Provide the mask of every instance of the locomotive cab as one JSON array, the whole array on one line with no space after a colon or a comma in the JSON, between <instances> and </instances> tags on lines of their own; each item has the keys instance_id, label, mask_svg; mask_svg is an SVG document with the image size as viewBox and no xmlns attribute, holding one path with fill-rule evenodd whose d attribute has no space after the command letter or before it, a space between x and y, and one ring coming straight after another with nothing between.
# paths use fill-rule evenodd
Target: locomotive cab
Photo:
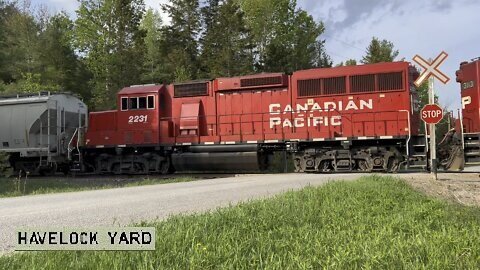
<instances>
[{"instance_id":1,"label":"locomotive cab","mask_svg":"<svg viewBox=\"0 0 480 270\"><path fill-rule=\"evenodd\" d=\"M463 135L465 158L466 164L478 164L480 161L480 88L478 84L480 76L480 59L477 59L470 62L462 62L459 69L456 73L456 80L461 86L461 96L462 116L461 127Z\"/></svg>"},{"instance_id":2,"label":"locomotive cab","mask_svg":"<svg viewBox=\"0 0 480 270\"><path fill-rule=\"evenodd\" d=\"M92 170L98 173L114 173L118 174L127 173L131 174L166 173L170 170L170 162L164 148L160 146L161 136L168 136L169 130L168 123L161 119L169 116L169 107L164 105L170 102L162 100L169 98L164 85L140 85L123 88L117 95L117 110L90 113L90 126L86 138L86 160Z\"/></svg>"}]
</instances>

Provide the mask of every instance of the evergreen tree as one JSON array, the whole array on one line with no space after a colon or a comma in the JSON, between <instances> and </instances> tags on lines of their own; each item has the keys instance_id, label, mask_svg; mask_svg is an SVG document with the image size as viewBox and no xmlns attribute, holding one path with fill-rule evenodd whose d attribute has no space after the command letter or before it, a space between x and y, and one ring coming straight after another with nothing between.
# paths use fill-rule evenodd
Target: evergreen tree
<instances>
[{"instance_id":1,"label":"evergreen tree","mask_svg":"<svg viewBox=\"0 0 480 270\"><path fill-rule=\"evenodd\" d=\"M234 76L247 74L252 72L251 46L252 42L250 33L246 27L243 15L239 5L233 0L226 0L219 5L219 0L210 0L207 5L202 10L205 31L200 41L202 49L200 58L202 66L203 76L213 78L223 76Z\"/></svg>"},{"instance_id":2,"label":"evergreen tree","mask_svg":"<svg viewBox=\"0 0 480 270\"><path fill-rule=\"evenodd\" d=\"M313 18L305 11L296 7L296 0L241 0L242 7L245 11L248 25L251 28L254 35L255 46L257 55L255 56L256 68L260 71L278 71L291 72L300 69L319 67L331 66L331 62L324 49L324 41L320 39L320 35L325 31L323 24L315 22Z\"/></svg>"},{"instance_id":3,"label":"evergreen tree","mask_svg":"<svg viewBox=\"0 0 480 270\"><path fill-rule=\"evenodd\" d=\"M198 0L171 0L169 4L162 5L162 9L171 18L171 23L163 28L163 33L165 37L161 45L166 54L165 64L171 74L182 74L182 78L176 77L170 78L170 80L180 81L186 78L191 79L196 79L199 65L198 62L198 37L201 30L200 10Z\"/></svg>"},{"instance_id":4,"label":"evergreen tree","mask_svg":"<svg viewBox=\"0 0 480 270\"><path fill-rule=\"evenodd\" d=\"M144 62L142 76L142 81L148 83L166 82L170 76L167 74L168 70L165 70L164 59L165 54L160 45L163 41L164 37L162 34L162 20L158 11L149 8L145 14L141 23L140 27L145 33L144 41L145 45L145 49Z\"/></svg>"},{"instance_id":5,"label":"evergreen tree","mask_svg":"<svg viewBox=\"0 0 480 270\"><path fill-rule=\"evenodd\" d=\"M93 105L98 109L109 109L115 107L116 93L123 87L140 82L142 68L143 44L144 33L139 27L144 11L144 5L143 0L82 0L77 11L77 19L75 23L75 44L77 48L84 57L86 65L93 76L91 83L93 90Z\"/></svg>"},{"instance_id":6,"label":"evergreen tree","mask_svg":"<svg viewBox=\"0 0 480 270\"><path fill-rule=\"evenodd\" d=\"M353 66L357 65L357 61L354 59L348 59L345 63L346 66Z\"/></svg>"},{"instance_id":7,"label":"evergreen tree","mask_svg":"<svg viewBox=\"0 0 480 270\"><path fill-rule=\"evenodd\" d=\"M370 64L384 62L392 62L399 54L398 50L394 50L394 46L393 43L385 39L380 41L377 37L373 37L371 42L367 48L366 53L361 62L365 64Z\"/></svg>"}]
</instances>

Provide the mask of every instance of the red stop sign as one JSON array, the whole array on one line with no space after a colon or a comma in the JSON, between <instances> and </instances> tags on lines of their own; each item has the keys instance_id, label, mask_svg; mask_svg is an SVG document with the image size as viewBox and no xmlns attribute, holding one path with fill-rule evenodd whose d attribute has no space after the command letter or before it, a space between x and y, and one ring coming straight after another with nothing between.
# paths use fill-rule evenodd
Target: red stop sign
<instances>
[{"instance_id":1,"label":"red stop sign","mask_svg":"<svg viewBox=\"0 0 480 270\"><path fill-rule=\"evenodd\" d=\"M428 124L436 124L442 120L443 116L443 109L439 106L435 104L429 104L424 106L420 113L421 115L421 119Z\"/></svg>"}]
</instances>

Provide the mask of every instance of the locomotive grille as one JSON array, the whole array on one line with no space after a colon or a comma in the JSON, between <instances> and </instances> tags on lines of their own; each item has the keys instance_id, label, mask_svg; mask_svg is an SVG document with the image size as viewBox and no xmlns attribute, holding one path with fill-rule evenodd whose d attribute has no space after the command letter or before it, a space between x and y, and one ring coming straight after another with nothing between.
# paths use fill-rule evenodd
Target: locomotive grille
<instances>
[{"instance_id":1,"label":"locomotive grille","mask_svg":"<svg viewBox=\"0 0 480 270\"><path fill-rule=\"evenodd\" d=\"M299 97L310 96L321 95L321 91L322 79L311 79L307 80L299 80L297 84L298 88L298 95Z\"/></svg>"},{"instance_id":2,"label":"locomotive grille","mask_svg":"<svg viewBox=\"0 0 480 270\"><path fill-rule=\"evenodd\" d=\"M380 74L377 75L379 90L382 91L399 90L403 89L403 76L402 72L396 72L392 73L388 73Z\"/></svg>"},{"instance_id":3,"label":"locomotive grille","mask_svg":"<svg viewBox=\"0 0 480 270\"><path fill-rule=\"evenodd\" d=\"M346 77L331 77L333 78L328 78L324 79L324 94L327 95L338 94L342 94L346 93Z\"/></svg>"},{"instance_id":4,"label":"locomotive grille","mask_svg":"<svg viewBox=\"0 0 480 270\"><path fill-rule=\"evenodd\" d=\"M330 95L341 94L346 93L346 77L333 77L331 78L308 79L306 80L298 80L297 84L298 90L298 96L301 97L311 96Z\"/></svg>"},{"instance_id":5,"label":"locomotive grille","mask_svg":"<svg viewBox=\"0 0 480 270\"><path fill-rule=\"evenodd\" d=\"M256 86L275 85L282 84L282 76L276 76L272 77L255 78L241 79L240 81L241 87L251 87Z\"/></svg>"},{"instance_id":6,"label":"locomotive grille","mask_svg":"<svg viewBox=\"0 0 480 270\"><path fill-rule=\"evenodd\" d=\"M350 79L350 83L351 91L352 93L363 92L374 92L375 90L375 75L373 74L370 74L366 75L359 75L351 76Z\"/></svg>"},{"instance_id":7,"label":"locomotive grille","mask_svg":"<svg viewBox=\"0 0 480 270\"><path fill-rule=\"evenodd\" d=\"M174 97L188 97L199 96L208 95L208 83L206 82L200 82L202 83L198 83L184 84L174 85Z\"/></svg>"}]
</instances>

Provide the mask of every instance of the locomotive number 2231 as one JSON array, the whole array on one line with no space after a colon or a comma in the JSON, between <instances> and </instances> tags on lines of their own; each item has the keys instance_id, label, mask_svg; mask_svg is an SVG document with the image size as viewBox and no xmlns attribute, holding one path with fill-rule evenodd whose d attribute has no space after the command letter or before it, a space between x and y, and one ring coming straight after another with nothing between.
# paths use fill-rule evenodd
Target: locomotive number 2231
<instances>
[{"instance_id":1,"label":"locomotive number 2231","mask_svg":"<svg viewBox=\"0 0 480 270\"><path fill-rule=\"evenodd\" d=\"M129 123L146 123L148 119L148 115L137 115L135 116L129 116L128 124Z\"/></svg>"}]
</instances>

